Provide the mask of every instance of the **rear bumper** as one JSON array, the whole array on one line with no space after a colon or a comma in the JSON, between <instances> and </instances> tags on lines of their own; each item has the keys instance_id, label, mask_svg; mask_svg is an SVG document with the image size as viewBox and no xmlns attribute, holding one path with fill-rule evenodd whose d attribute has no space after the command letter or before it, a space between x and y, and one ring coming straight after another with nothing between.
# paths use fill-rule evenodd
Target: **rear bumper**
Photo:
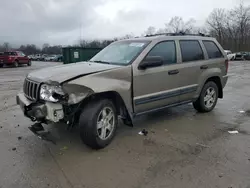
<instances>
[{"instance_id":1,"label":"rear bumper","mask_svg":"<svg viewBox=\"0 0 250 188\"><path fill-rule=\"evenodd\" d=\"M60 104L56 103L52 103L48 102L42 103L34 102L30 100L25 97L24 93L20 92L16 97L16 101L18 105L19 105L25 116L29 118L33 121L37 121L46 122L48 121L53 122L58 122L64 118L63 106Z\"/></svg>"},{"instance_id":2,"label":"rear bumper","mask_svg":"<svg viewBox=\"0 0 250 188\"><path fill-rule=\"evenodd\" d=\"M228 80L228 75L226 75L222 77L222 88L224 88Z\"/></svg>"},{"instance_id":3,"label":"rear bumper","mask_svg":"<svg viewBox=\"0 0 250 188\"><path fill-rule=\"evenodd\" d=\"M11 61L0 60L0 65L4 65L13 64L15 62Z\"/></svg>"}]
</instances>

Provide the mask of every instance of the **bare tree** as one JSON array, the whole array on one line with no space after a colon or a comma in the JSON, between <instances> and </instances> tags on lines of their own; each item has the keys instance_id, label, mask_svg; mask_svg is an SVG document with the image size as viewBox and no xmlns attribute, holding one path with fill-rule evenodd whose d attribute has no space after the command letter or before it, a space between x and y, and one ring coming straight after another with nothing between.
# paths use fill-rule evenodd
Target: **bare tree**
<instances>
[{"instance_id":1,"label":"bare tree","mask_svg":"<svg viewBox=\"0 0 250 188\"><path fill-rule=\"evenodd\" d=\"M213 36L217 38L224 48L230 49L236 51L249 50L250 46L249 42L250 38L250 7L247 7L242 4L239 5L239 6L231 10L227 11L223 9L215 9L209 16L207 20L208 30L209 28L209 33Z\"/></svg>"},{"instance_id":2,"label":"bare tree","mask_svg":"<svg viewBox=\"0 0 250 188\"><path fill-rule=\"evenodd\" d=\"M209 33L218 37L219 42L222 42L223 38L223 33L225 29L226 17L226 13L224 9L214 9L207 19L207 23L209 27L211 33Z\"/></svg>"},{"instance_id":3,"label":"bare tree","mask_svg":"<svg viewBox=\"0 0 250 188\"><path fill-rule=\"evenodd\" d=\"M156 28L152 26L148 27L149 28L145 31L145 35L152 35L156 34Z\"/></svg>"},{"instance_id":4,"label":"bare tree","mask_svg":"<svg viewBox=\"0 0 250 188\"><path fill-rule=\"evenodd\" d=\"M11 50L10 49L10 44L7 42L6 41L3 45L4 52L5 51Z\"/></svg>"},{"instance_id":5,"label":"bare tree","mask_svg":"<svg viewBox=\"0 0 250 188\"><path fill-rule=\"evenodd\" d=\"M176 16L172 18L171 19L168 23L165 24L165 31L169 32L178 33L178 32L191 33L193 32L195 20L193 19L191 19L186 22L180 17Z\"/></svg>"},{"instance_id":6,"label":"bare tree","mask_svg":"<svg viewBox=\"0 0 250 188\"><path fill-rule=\"evenodd\" d=\"M239 6L234 9L230 11L231 18L233 25L236 25L235 29L238 31L239 42L238 45L239 50L243 50L247 48L249 42L248 41L248 40L250 36L249 30L250 32L250 6L246 7L245 7L242 2Z\"/></svg>"}]
</instances>

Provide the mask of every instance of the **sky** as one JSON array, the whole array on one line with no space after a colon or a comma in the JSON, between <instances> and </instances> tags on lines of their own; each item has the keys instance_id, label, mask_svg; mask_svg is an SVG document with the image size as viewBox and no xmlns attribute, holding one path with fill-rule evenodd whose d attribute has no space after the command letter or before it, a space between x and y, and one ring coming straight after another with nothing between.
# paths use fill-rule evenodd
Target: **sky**
<instances>
[{"instance_id":1,"label":"sky","mask_svg":"<svg viewBox=\"0 0 250 188\"><path fill-rule=\"evenodd\" d=\"M123 36L127 34L141 35L149 26L153 26L157 28L162 28L173 16L181 16L184 20L195 19L197 25L203 25L210 12L216 8L222 8L229 9L234 7L242 1L246 5L250 4L250 0L0 0L0 44L4 42L8 42L13 45L28 44L33 44L40 45L47 43L54 45L58 44L62 45L75 44L80 38L85 39L108 39Z\"/></svg>"}]
</instances>

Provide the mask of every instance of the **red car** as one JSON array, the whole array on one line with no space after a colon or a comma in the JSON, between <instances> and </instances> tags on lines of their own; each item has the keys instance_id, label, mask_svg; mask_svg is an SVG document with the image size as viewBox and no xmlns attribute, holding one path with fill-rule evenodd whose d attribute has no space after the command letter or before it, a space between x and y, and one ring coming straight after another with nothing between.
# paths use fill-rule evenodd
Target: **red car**
<instances>
[{"instance_id":1,"label":"red car","mask_svg":"<svg viewBox=\"0 0 250 188\"><path fill-rule=\"evenodd\" d=\"M9 52L5 52L1 55L0 56L0 67L3 67L5 65L10 65L16 67L17 67L22 64L28 64L26 65L31 66L31 61L23 52L19 51L7 51Z\"/></svg>"}]
</instances>

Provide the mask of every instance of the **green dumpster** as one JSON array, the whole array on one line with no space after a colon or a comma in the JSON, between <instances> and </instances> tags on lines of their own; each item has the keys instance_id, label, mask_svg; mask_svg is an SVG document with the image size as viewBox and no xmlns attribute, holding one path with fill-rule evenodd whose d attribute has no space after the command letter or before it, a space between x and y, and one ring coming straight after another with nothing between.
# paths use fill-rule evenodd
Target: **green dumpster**
<instances>
[{"instance_id":1,"label":"green dumpster","mask_svg":"<svg viewBox=\"0 0 250 188\"><path fill-rule=\"evenodd\" d=\"M103 49L101 48L92 48L74 47L64 47L62 50L63 54L63 58L64 64L74 63L84 61L88 61L90 59L100 51Z\"/></svg>"}]
</instances>

